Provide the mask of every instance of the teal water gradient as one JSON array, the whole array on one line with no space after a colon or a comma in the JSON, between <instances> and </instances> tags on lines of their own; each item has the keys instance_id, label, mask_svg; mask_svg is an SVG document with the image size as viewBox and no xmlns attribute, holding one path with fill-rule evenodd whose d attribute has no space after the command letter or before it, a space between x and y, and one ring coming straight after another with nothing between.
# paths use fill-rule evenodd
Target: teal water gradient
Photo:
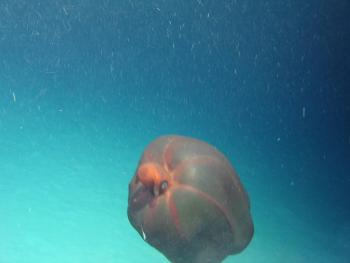
<instances>
[{"instance_id":1,"label":"teal water gradient","mask_svg":"<svg viewBox=\"0 0 350 263\"><path fill-rule=\"evenodd\" d=\"M253 1L225 1L220 5L215 1L103 1L99 3L92 1L55 1L50 5L41 1L19 1L3 1L0 5L0 254L0 263L62 262L66 263L167 262L163 256L145 243L129 223L126 215L128 186L142 151L150 141L163 134L181 134L205 140L224 152L236 168L250 196L255 230L254 238L248 248L239 255L228 258L225 262L258 263L348 262L350 247L349 177L350 163L349 93L347 89L348 51L345 17L348 4L341 1L332 6L326 1L297 2Z\"/></svg>"}]
</instances>

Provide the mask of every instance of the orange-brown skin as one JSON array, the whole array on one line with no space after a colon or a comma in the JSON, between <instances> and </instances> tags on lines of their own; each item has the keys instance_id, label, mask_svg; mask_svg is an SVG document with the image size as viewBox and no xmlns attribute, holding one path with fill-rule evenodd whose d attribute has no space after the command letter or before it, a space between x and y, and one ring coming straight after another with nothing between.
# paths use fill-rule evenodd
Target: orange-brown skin
<instances>
[{"instance_id":1,"label":"orange-brown skin","mask_svg":"<svg viewBox=\"0 0 350 263\"><path fill-rule=\"evenodd\" d=\"M191 138L179 136L165 136L159 138L150 144L144 152L134 176L129 186L129 193L128 216L131 223L145 240L160 251L171 261L175 263L183 263L187 262L196 263L219 263L228 255L237 253L243 250L251 240L254 231L249 209L249 199L235 171L225 156L207 143Z\"/></svg>"},{"instance_id":2,"label":"orange-brown skin","mask_svg":"<svg viewBox=\"0 0 350 263\"><path fill-rule=\"evenodd\" d=\"M161 189L162 187L162 183L166 183L166 187L168 187L171 181L171 179L163 169L162 167L155 163L147 163L140 166L137 172L137 177L140 182L146 187L150 189L153 189L153 194L158 197L160 191L166 189Z\"/></svg>"}]
</instances>

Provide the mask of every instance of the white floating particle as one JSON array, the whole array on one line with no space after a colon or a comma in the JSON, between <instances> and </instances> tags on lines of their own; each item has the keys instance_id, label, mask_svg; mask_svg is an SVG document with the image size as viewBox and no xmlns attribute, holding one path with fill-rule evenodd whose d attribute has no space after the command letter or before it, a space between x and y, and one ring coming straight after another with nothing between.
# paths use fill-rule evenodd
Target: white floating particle
<instances>
[{"instance_id":1,"label":"white floating particle","mask_svg":"<svg viewBox=\"0 0 350 263\"><path fill-rule=\"evenodd\" d=\"M13 101L16 102L16 96L14 92L12 92Z\"/></svg>"},{"instance_id":2,"label":"white floating particle","mask_svg":"<svg viewBox=\"0 0 350 263\"><path fill-rule=\"evenodd\" d=\"M145 241L146 239L147 238L142 226L141 224L141 226L142 236Z\"/></svg>"},{"instance_id":3,"label":"white floating particle","mask_svg":"<svg viewBox=\"0 0 350 263\"><path fill-rule=\"evenodd\" d=\"M306 109L304 105L302 108L302 118L305 118L306 114Z\"/></svg>"},{"instance_id":4,"label":"white floating particle","mask_svg":"<svg viewBox=\"0 0 350 263\"><path fill-rule=\"evenodd\" d=\"M67 17L68 13L68 12L65 6L62 7L62 8L64 12L64 13Z\"/></svg>"}]
</instances>

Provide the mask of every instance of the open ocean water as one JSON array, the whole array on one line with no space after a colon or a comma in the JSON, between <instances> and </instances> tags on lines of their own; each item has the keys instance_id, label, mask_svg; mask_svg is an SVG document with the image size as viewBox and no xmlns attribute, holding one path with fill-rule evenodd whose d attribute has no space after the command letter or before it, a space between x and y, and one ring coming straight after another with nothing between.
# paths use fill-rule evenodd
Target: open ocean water
<instances>
[{"instance_id":1,"label":"open ocean water","mask_svg":"<svg viewBox=\"0 0 350 263\"><path fill-rule=\"evenodd\" d=\"M59 0L49 1L27 0L0 0L0 263L66 263L167 262L164 256L144 242L127 220L128 183L133 175L143 149L156 137L166 134L179 134L199 138L216 146L232 161L250 197L255 233L251 244L240 254L228 258L223 262L256 263L349 263L350 259L350 109L349 75L350 45L349 1L326 1L186 0L128 0Z\"/></svg>"}]
</instances>

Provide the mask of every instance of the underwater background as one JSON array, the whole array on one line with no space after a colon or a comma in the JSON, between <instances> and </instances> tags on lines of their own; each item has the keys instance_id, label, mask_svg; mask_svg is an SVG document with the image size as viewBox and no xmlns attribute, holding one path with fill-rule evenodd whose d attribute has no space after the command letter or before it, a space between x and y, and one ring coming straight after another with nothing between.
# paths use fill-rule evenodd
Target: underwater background
<instances>
[{"instance_id":1,"label":"underwater background","mask_svg":"<svg viewBox=\"0 0 350 263\"><path fill-rule=\"evenodd\" d=\"M126 213L129 183L143 150L153 139L165 134L179 134L202 139L216 146L232 161L250 197L255 232L252 242L242 253L228 258L223 262L257 263L350 262L350 147L349 36L350 24L348 18L350 2L318 0L303 1L209 0L115 0L63 0L47 1L25 0L0 0L0 263L62 263L167 262L164 256L147 244L129 224Z\"/></svg>"}]
</instances>

